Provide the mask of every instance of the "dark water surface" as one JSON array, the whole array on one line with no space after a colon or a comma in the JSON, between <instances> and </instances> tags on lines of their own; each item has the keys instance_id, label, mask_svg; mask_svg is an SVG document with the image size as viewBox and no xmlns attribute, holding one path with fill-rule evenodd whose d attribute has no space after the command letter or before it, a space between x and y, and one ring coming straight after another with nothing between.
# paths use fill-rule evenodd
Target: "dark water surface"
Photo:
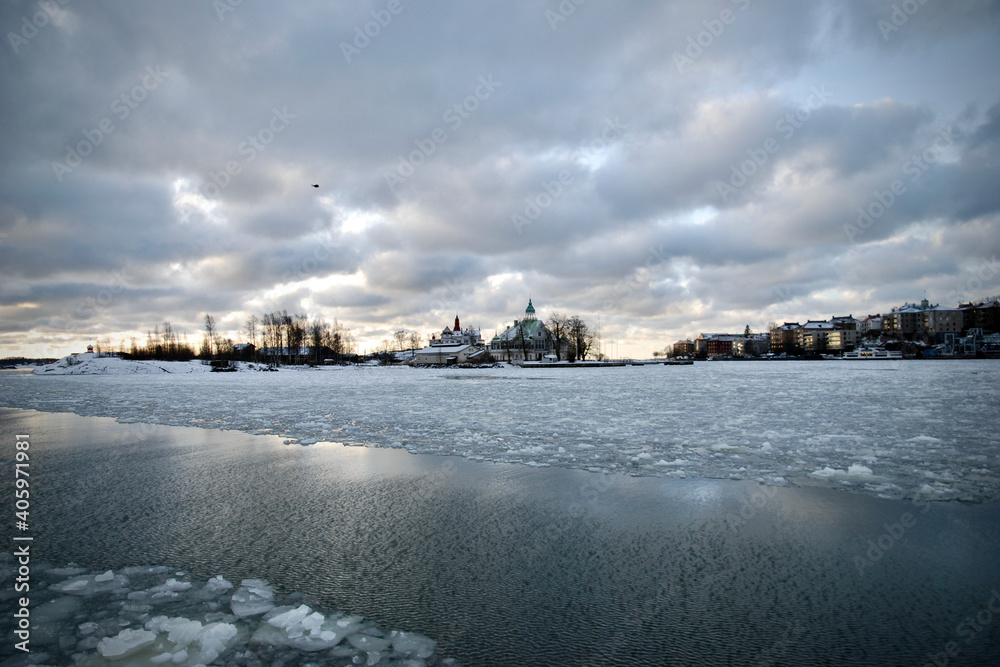
<instances>
[{"instance_id":1,"label":"dark water surface","mask_svg":"<svg viewBox=\"0 0 1000 667\"><path fill-rule=\"evenodd\" d=\"M816 488L775 488L739 481L641 478L564 469L474 462L454 457L412 455L400 450L343 447L339 445L283 446L279 438L189 428L119 424L110 419L0 408L4 466L3 499L11 507L13 434L31 434L32 515L35 559L99 569L159 563L186 569L193 577L265 578L286 591L303 591L314 605L361 614L385 626L422 632L439 641L438 652L471 665L923 665L953 650L947 664L1000 665L1000 612L1000 564L1000 506L936 503L920 505Z\"/></svg>"}]
</instances>

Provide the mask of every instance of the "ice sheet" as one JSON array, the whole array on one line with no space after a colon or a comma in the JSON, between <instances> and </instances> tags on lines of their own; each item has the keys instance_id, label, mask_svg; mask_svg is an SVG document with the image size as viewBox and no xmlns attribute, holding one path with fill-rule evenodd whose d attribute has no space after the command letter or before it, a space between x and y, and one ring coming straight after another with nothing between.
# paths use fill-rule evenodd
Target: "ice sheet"
<instances>
[{"instance_id":1,"label":"ice sheet","mask_svg":"<svg viewBox=\"0 0 1000 667\"><path fill-rule=\"evenodd\" d=\"M995 428L996 405L1000 405L1000 362L982 361L779 362L705 363L687 367L646 366L603 369L477 369L467 376L454 369L375 368L369 367L284 368L278 373L226 373L190 372L72 376L0 374L0 405L112 417L122 422L221 428L279 436L292 445L325 442L403 448L413 452L464 456L477 460L578 468L600 472L647 476L751 479L766 484L824 484L875 495L975 500L1000 499L1000 430Z\"/></svg>"}]
</instances>

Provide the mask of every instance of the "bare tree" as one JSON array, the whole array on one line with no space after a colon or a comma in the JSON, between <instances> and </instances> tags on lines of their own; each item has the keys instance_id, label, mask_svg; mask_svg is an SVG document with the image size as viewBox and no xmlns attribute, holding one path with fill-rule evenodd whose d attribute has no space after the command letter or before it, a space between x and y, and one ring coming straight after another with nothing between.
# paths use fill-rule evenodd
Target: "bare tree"
<instances>
[{"instance_id":1,"label":"bare tree","mask_svg":"<svg viewBox=\"0 0 1000 667\"><path fill-rule=\"evenodd\" d=\"M259 321L256 314L250 314L247 318L244 327L248 340L253 347L254 352L253 352L255 359L257 354L257 334L259 325Z\"/></svg>"},{"instance_id":2,"label":"bare tree","mask_svg":"<svg viewBox=\"0 0 1000 667\"><path fill-rule=\"evenodd\" d=\"M550 317L547 326L555 345L557 360L561 360L561 342L567 336L569 328L569 320L570 319L555 311Z\"/></svg>"},{"instance_id":3,"label":"bare tree","mask_svg":"<svg viewBox=\"0 0 1000 667\"><path fill-rule=\"evenodd\" d=\"M319 319L315 319L309 326L309 332L310 342L313 349L313 361L318 364L323 362L323 350L326 341L329 337L329 324Z\"/></svg>"},{"instance_id":4,"label":"bare tree","mask_svg":"<svg viewBox=\"0 0 1000 667\"><path fill-rule=\"evenodd\" d=\"M214 356L214 352L217 348L217 334L215 318L211 315L206 313L205 318L204 316L206 345L203 345L203 349L207 348L209 358L210 357Z\"/></svg>"},{"instance_id":5,"label":"bare tree","mask_svg":"<svg viewBox=\"0 0 1000 667\"><path fill-rule=\"evenodd\" d=\"M408 332L404 330L399 330L393 334L394 347L393 351L399 352L403 351L405 346L408 339Z\"/></svg>"},{"instance_id":6,"label":"bare tree","mask_svg":"<svg viewBox=\"0 0 1000 667\"><path fill-rule=\"evenodd\" d=\"M285 311L283 311L286 327L286 339L288 343L288 347L289 363L297 364L301 362L301 349L306 337L308 319L305 314L297 314L289 316Z\"/></svg>"},{"instance_id":7,"label":"bare tree","mask_svg":"<svg viewBox=\"0 0 1000 667\"><path fill-rule=\"evenodd\" d=\"M576 358L581 360L585 360L588 353L595 340L595 335L591 333L585 322L578 316L575 315L569 318L568 327L568 332L571 350L570 351L571 358Z\"/></svg>"}]
</instances>

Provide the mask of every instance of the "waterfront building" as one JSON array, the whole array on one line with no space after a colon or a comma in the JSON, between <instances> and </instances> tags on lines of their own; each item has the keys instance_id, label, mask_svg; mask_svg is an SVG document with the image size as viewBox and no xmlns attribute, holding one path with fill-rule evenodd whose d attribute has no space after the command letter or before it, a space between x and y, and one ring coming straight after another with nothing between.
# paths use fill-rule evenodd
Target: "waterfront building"
<instances>
[{"instance_id":1,"label":"waterfront building","mask_svg":"<svg viewBox=\"0 0 1000 667\"><path fill-rule=\"evenodd\" d=\"M569 348L568 341L565 337L556 343L555 337L542 321L538 319L531 299L521 320L517 320L503 332L496 335L490 340L489 351L495 360L516 363L527 361L542 361L545 356L557 354L557 344L559 345L559 355L561 359L567 359Z\"/></svg>"}]
</instances>

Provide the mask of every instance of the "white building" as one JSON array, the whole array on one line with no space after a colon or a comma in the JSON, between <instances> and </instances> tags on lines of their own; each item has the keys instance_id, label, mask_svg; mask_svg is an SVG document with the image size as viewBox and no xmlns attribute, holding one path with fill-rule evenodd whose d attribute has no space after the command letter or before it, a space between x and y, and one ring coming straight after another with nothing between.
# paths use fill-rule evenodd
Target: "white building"
<instances>
[{"instance_id":1,"label":"white building","mask_svg":"<svg viewBox=\"0 0 1000 667\"><path fill-rule=\"evenodd\" d=\"M866 334L873 331L881 331L882 327L882 319L881 315L878 314L874 315L869 315L858 323L858 331L862 334Z\"/></svg>"},{"instance_id":2,"label":"white building","mask_svg":"<svg viewBox=\"0 0 1000 667\"><path fill-rule=\"evenodd\" d=\"M483 348L480 331L476 329L462 329L459 318L456 314L454 328L445 327L439 337L432 335L429 346L414 353L413 363L420 365L446 365L466 363L480 363L485 362L488 356Z\"/></svg>"},{"instance_id":3,"label":"white building","mask_svg":"<svg viewBox=\"0 0 1000 667\"><path fill-rule=\"evenodd\" d=\"M489 351L496 360L517 363L525 361L541 361L548 355L555 355L557 351L555 337L541 320L537 319L533 305L530 299L522 321L515 320L514 324L502 333L495 335L489 344ZM565 360L568 355L568 341L564 338L560 343L560 357Z\"/></svg>"},{"instance_id":4,"label":"white building","mask_svg":"<svg viewBox=\"0 0 1000 667\"><path fill-rule=\"evenodd\" d=\"M429 343L430 347L441 346L464 345L473 345L479 347L483 347L483 343L479 329L462 329L458 315L456 315L454 323L454 328L445 327L442 331L439 339L433 334Z\"/></svg>"},{"instance_id":5,"label":"white building","mask_svg":"<svg viewBox=\"0 0 1000 667\"><path fill-rule=\"evenodd\" d=\"M463 344L446 345L438 344L418 350L414 353L414 364L421 365L447 365L467 363L482 363L486 361L487 355L485 351L473 345Z\"/></svg>"}]
</instances>

